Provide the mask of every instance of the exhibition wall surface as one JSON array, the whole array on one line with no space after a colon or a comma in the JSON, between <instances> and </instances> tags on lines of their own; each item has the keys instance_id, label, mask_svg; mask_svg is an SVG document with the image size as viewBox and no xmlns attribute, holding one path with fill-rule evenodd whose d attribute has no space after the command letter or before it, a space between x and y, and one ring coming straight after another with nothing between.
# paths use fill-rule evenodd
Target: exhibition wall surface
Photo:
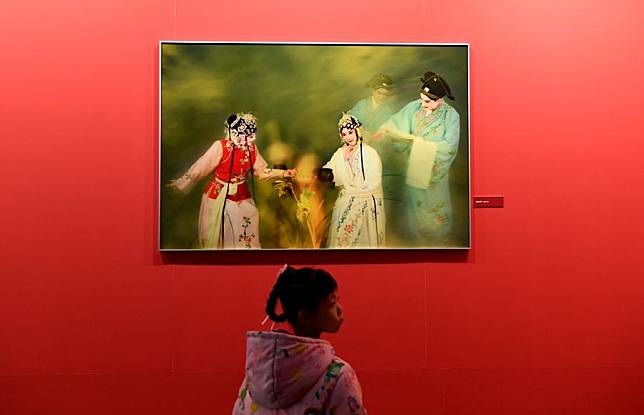
<instances>
[{"instance_id":1,"label":"exhibition wall surface","mask_svg":"<svg viewBox=\"0 0 644 415\"><path fill-rule=\"evenodd\" d=\"M324 266L337 277L347 320L339 334L327 337L357 371L370 415L414 413L457 414L640 414L644 412L644 264L644 220L641 214L644 117L641 112L643 51L634 45L644 34L640 20L644 7L638 1L562 1L555 6L538 2L300 1L211 2L205 0L5 2L0 13L2 89L0 175L3 179L0 286L0 414L229 414L243 376L245 331L259 329L266 297L281 264ZM220 252L162 253L157 252L158 137L158 42L162 40L330 42L453 42L470 44L470 137L472 195L504 195L505 208L473 210L471 251Z\"/></svg>"}]
</instances>

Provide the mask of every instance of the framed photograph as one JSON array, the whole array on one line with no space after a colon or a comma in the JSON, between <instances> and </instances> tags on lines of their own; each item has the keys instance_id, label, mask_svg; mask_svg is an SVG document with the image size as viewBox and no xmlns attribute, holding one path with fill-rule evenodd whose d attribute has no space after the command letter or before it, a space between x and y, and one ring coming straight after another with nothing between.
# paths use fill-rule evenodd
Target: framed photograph
<instances>
[{"instance_id":1,"label":"framed photograph","mask_svg":"<svg viewBox=\"0 0 644 415\"><path fill-rule=\"evenodd\" d=\"M161 41L159 47L159 141L159 250L303 249L469 249L470 243L469 111L469 44L238 43Z\"/></svg>"}]
</instances>

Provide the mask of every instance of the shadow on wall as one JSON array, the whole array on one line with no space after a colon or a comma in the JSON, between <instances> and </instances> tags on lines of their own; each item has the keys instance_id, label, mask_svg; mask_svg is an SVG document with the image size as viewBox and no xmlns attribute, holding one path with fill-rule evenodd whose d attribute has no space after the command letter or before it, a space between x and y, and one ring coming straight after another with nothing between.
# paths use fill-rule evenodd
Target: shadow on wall
<instances>
[{"instance_id":1,"label":"shadow on wall","mask_svg":"<svg viewBox=\"0 0 644 415\"><path fill-rule=\"evenodd\" d=\"M376 264L421 263L467 263L471 255L470 250L461 249L455 250L379 250L285 250L273 251L269 250L243 251L224 251L166 252L160 253L161 262L155 265L168 265L172 264L191 265L234 265L251 262L255 265L281 265L285 263L294 264L314 262L320 266L330 264L358 264L363 263Z\"/></svg>"}]
</instances>

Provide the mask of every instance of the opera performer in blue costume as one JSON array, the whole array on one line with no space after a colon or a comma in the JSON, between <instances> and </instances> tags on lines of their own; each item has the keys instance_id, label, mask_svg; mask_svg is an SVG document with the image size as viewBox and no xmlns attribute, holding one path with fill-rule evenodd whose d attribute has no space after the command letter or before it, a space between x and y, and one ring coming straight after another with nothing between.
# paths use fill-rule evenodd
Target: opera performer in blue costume
<instances>
[{"instance_id":1,"label":"opera performer in blue costume","mask_svg":"<svg viewBox=\"0 0 644 415\"><path fill-rule=\"evenodd\" d=\"M460 136L460 121L458 112L444 98L454 99L449 86L443 77L429 70L421 79L422 85L419 99L412 101L391 117L382 127L381 132L395 141L398 148L409 153L405 183L404 202L408 239L412 245L429 246L439 246L448 243L449 233L452 227L453 217L450 197L449 174L450 168L457 154Z\"/></svg>"},{"instance_id":2,"label":"opera performer in blue costume","mask_svg":"<svg viewBox=\"0 0 644 415\"><path fill-rule=\"evenodd\" d=\"M377 74L370 79L365 85L371 89L371 95L357 102L350 110L349 113L361 121L365 134L369 134L378 130L393 114L392 110L387 102L393 91L393 81L390 76L382 74Z\"/></svg>"}]
</instances>

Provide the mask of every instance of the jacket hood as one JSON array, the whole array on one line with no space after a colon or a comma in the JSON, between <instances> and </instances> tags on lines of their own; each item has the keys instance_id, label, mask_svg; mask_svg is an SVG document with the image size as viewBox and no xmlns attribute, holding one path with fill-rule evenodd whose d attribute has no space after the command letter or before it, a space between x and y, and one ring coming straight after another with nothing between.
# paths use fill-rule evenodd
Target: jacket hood
<instances>
[{"instance_id":1,"label":"jacket hood","mask_svg":"<svg viewBox=\"0 0 644 415\"><path fill-rule=\"evenodd\" d=\"M288 407L303 398L323 375L335 356L335 351L328 341L296 336L280 332L262 332L254 331L247 333L246 376L249 391L253 401L265 408L275 409Z\"/></svg>"}]
</instances>

